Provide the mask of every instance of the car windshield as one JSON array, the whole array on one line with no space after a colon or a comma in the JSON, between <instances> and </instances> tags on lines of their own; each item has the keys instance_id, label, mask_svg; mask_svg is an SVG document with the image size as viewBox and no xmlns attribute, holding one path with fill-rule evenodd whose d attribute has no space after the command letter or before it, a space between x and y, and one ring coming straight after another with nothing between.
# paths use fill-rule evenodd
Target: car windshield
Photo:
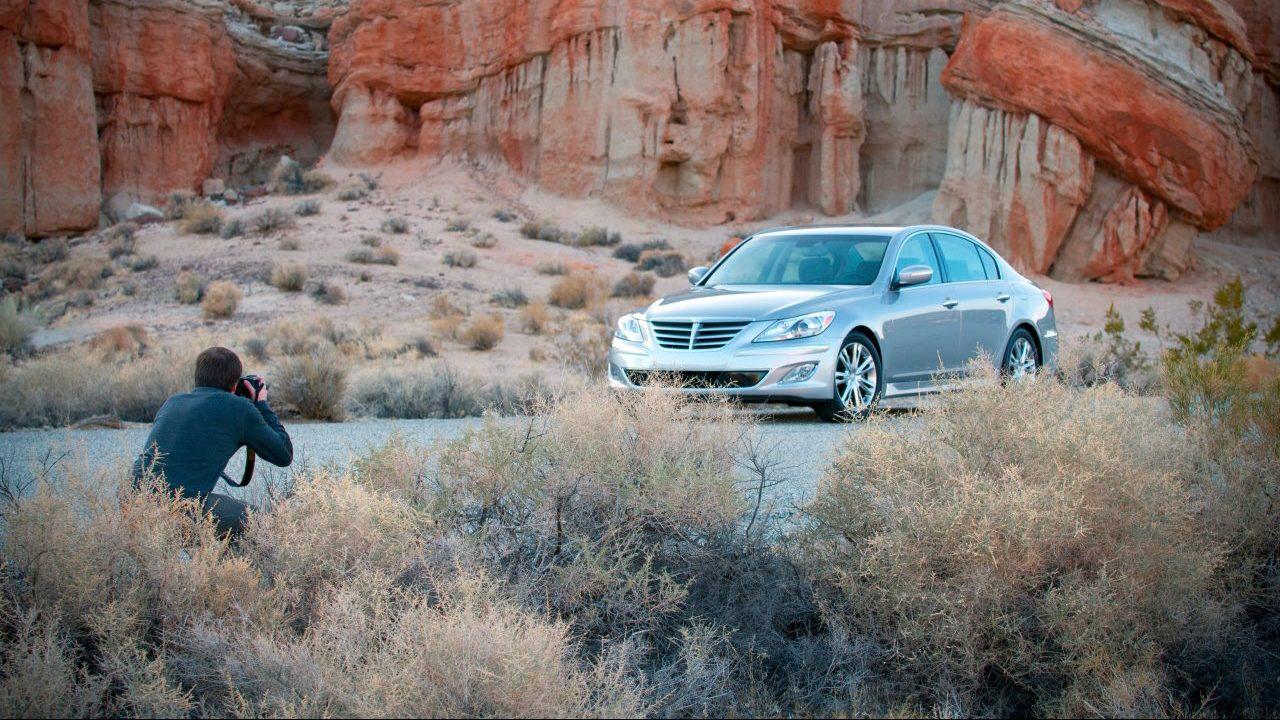
<instances>
[{"instance_id":1,"label":"car windshield","mask_svg":"<svg viewBox=\"0 0 1280 720\"><path fill-rule=\"evenodd\" d=\"M877 276L891 235L841 235L825 234L795 234L768 235L751 238L729 255L708 277L704 286L763 284L768 285L803 285L808 284L871 285Z\"/></svg>"}]
</instances>

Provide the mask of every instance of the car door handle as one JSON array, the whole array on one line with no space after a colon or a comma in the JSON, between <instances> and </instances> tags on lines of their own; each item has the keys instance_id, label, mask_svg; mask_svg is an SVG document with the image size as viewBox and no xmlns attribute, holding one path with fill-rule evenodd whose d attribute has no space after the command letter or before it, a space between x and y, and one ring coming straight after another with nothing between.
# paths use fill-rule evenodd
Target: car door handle
<instances>
[{"instance_id":1,"label":"car door handle","mask_svg":"<svg viewBox=\"0 0 1280 720\"><path fill-rule=\"evenodd\" d=\"M1002 293L996 297L997 301L1002 303L1006 302L1010 299L1010 295L1006 293Z\"/></svg>"},{"instance_id":2,"label":"car door handle","mask_svg":"<svg viewBox=\"0 0 1280 720\"><path fill-rule=\"evenodd\" d=\"M942 304L945 308L950 309L955 308L959 303L959 301L952 299L947 299Z\"/></svg>"}]
</instances>

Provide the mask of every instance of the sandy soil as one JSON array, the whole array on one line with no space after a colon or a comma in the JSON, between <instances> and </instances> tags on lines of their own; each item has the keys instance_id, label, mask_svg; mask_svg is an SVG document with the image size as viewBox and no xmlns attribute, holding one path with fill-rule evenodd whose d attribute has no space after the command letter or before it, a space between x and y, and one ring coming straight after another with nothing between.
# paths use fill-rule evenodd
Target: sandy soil
<instances>
[{"instance_id":1,"label":"sandy soil","mask_svg":"<svg viewBox=\"0 0 1280 720\"><path fill-rule=\"evenodd\" d=\"M763 222L697 229L628 216L601 201L559 198L526 186L508 174L446 163L426 170L414 161L372 169L380 184L368 199L352 202L337 201L334 189L308 197L267 196L228 210L228 216L249 215L273 205L290 209L301 200L315 198L323 204L320 214L299 219L295 228L268 236L248 235L232 239L182 234L174 222L144 226L137 235L137 253L159 258L158 268L113 279L89 307L70 310L36 335L36 345L62 345L80 340L113 326L140 321L154 338L163 340L200 332L216 335L234 329L263 325L283 318L328 315L336 319L376 323L392 336L429 334L427 314L433 296L443 293L472 312L501 313L506 321L506 338L493 352L474 352L453 341L443 340L443 356L459 366L508 373L555 367L556 348L546 339L522 334L516 311L497 308L489 299L493 292L519 287L532 299L544 298L557 279L538 273L538 264L559 261L571 268L595 270L612 281L632 269L630 263L612 257L612 247L579 248L523 238L518 228L525 219L549 218L568 231L599 224L621 233L626 243L664 238L696 264L704 262L735 231L816 221L812 215L795 211ZM1248 248L1202 238L1197 246L1198 268L1177 282L1149 281L1134 285L1070 284L1036 278L1055 295L1058 321L1065 336L1096 332L1113 302L1135 331L1140 310L1153 306L1162 322L1186 328L1188 300L1209 300L1215 287L1238 274L1246 280L1250 305L1259 314L1280 312L1280 251ZM226 279L236 282L246 294L234 319L207 322L196 305L180 305L174 298L173 281L182 269L195 270L208 281ZM273 262L288 259L306 262L312 279L335 280L345 287L349 301L341 306L322 306L305 293L282 293L267 282ZM356 265L343 259L364 235L375 235L401 253L398 266ZM818 218L818 222L854 221L889 225L928 220L931 193L876 217ZM493 249L473 248L468 234L446 230L446 224L459 218L498 238ZM480 259L473 269L449 268L442 261L446 252L467 249ZM73 253L105 253L107 242L99 233L73 241ZM382 220L395 216L409 221L409 232L397 235L380 231ZM600 313L616 315L645 305L639 300L613 300ZM658 280L654 293L661 295L686 286L682 275ZM359 169L324 167L339 183ZM280 250L280 240L288 235L301 245L297 251ZM138 290L131 298L120 292L122 282L135 281ZM517 214L517 219L503 223L493 216L499 209Z\"/></svg>"}]
</instances>

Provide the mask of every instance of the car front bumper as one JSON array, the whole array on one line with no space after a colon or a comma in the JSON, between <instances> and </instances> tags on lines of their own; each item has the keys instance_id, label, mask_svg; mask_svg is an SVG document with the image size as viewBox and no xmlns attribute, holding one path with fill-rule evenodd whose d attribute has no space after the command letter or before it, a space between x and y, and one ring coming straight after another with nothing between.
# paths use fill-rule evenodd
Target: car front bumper
<instances>
[{"instance_id":1,"label":"car front bumper","mask_svg":"<svg viewBox=\"0 0 1280 720\"><path fill-rule=\"evenodd\" d=\"M761 323L761 328L749 327L724 348L713 350L677 350L661 348L647 337L645 342L638 343L614 337L609 354L608 382L611 387L632 390L642 388L628 376L628 371L655 373L733 373L762 372L764 377L752 386L709 387L689 386L675 388L681 392L696 394L724 394L748 401L769 402L812 402L830 400L834 395L833 381L838 343L824 336L772 343L754 343L749 341L768 323ZM816 362L815 371L804 381L782 383L785 376L798 366Z\"/></svg>"}]
</instances>

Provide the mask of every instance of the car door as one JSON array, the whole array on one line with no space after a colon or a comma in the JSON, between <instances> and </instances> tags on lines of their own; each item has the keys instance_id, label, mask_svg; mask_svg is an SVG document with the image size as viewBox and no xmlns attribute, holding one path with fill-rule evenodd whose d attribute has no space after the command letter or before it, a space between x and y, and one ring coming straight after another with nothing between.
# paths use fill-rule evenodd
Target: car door
<instances>
[{"instance_id":1,"label":"car door","mask_svg":"<svg viewBox=\"0 0 1280 720\"><path fill-rule=\"evenodd\" d=\"M981 354L994 359L1000 358L1008 331L1008 302L1010 297L998 272L998 266L986 250L968 239L949 233L933 232L933 237L954 299L960 301L957 307L960 317L959 338L962 364Z\"/></svg>"},{"instance_id":2,"label":"car door","mask_svg":"<svg viewBox=\"0 0 1280 720\"><path fill-rule=\"evenodd\" d=\"M960 318L933 245L927 233L921 232L906 239L901 246L895 261L893 278L903 268L912 265L924 265L933 269L933 277L928 283L900 288L890 287L885 294L883 304L883 361L890 392L916 390L932 385L932 377L940 371L950 372L958 368L960 329Z\"/></svg>"}]
</instances>

